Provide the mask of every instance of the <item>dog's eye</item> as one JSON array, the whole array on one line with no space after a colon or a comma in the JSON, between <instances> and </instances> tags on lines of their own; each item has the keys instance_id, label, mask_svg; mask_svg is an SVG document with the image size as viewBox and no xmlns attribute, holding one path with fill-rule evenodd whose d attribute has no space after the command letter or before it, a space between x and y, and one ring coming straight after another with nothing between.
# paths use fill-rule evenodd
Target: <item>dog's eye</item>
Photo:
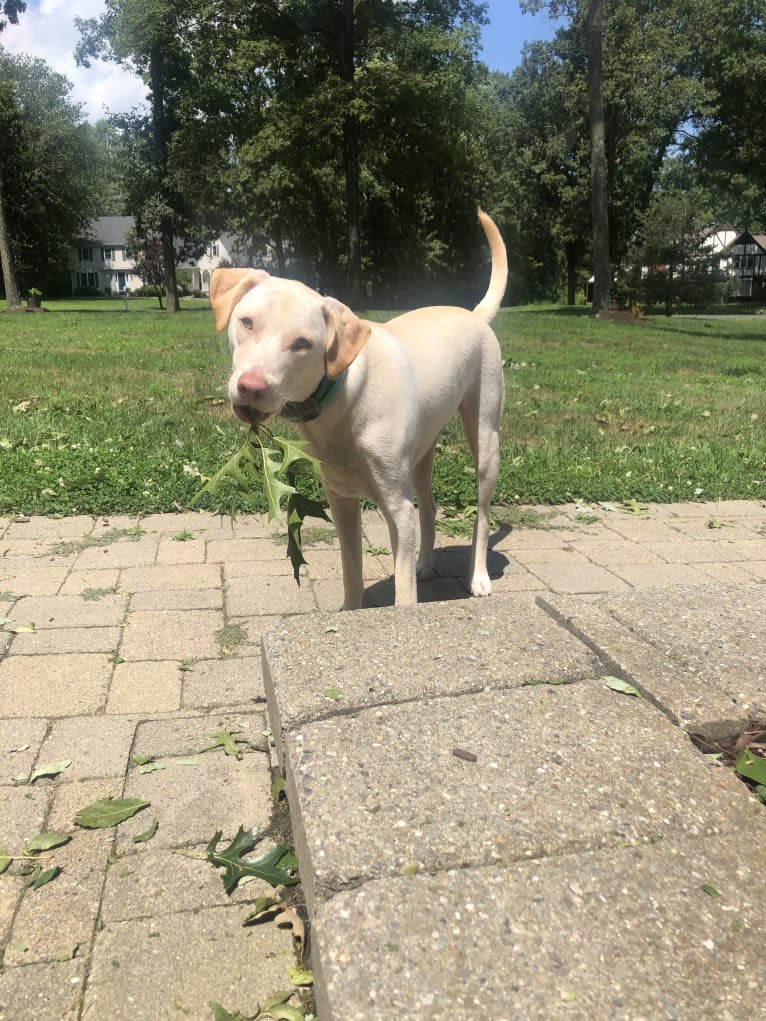
<instances>
[{"instance_id":1,"label":"dog's eye","mask_svg":"<svg viewBox=\"0 0 766 1021\"><path fill-rule=\"evenodd\" d=\"M310 349L312 345L311 345L310 341L303 337L299 337L293 341L290 350L296 352Z\"/></svg>"},{"instance_id":2,"label":"dog's eye","mask_svg":"<svg viewBox=\"0 0 766 1021\"><path fill-rule=\"evenodd\" d=\"M246 316L239 319L240 323L244 329L248 331L252 331L253 327L253 321L251 317Z\"/></svg>"}]
</instances>

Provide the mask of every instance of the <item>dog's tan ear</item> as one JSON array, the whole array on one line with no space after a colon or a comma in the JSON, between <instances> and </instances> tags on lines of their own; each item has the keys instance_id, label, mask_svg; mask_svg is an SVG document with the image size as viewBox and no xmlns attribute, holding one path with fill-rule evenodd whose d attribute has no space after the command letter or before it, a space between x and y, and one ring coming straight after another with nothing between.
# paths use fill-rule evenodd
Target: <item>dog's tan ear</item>
<instances>
[{"instance_id":1,"label":"dog's tan ear","mask_svg":"<svg viewBox=\"0 0 766 1021\"><path fill-rule=\"evenodd\" d=\"M325 354L325 369L327 377L334 380L350 365L366 342L371 332L371 324L359 318L345 305L333 298L325 298L323 302L323 311L328 330L328 336Z\"/></svg>"},{"instance_id":2,"label":"dog's tan ear","mask_svg":"<svg viewBox=\"0 0 766 1021\"><path fill-rule=\"evenodd\" d=\"M215 324L216 332L223 330L226 326L236 305L246 292L268 278L268 274L264 270L250 269L236 269L220 268L213 271L211 279L210 292L210 304L215 316Z\"/></svg>"}]
</instances>

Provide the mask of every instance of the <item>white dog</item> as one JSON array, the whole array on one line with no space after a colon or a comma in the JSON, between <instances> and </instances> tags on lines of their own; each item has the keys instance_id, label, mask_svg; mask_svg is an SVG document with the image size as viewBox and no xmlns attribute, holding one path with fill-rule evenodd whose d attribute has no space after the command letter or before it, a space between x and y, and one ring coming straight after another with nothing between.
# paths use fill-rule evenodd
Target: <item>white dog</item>
<instances>
[{"instance_id":1,"label":"white dog","mask_svg":"<svg viewBox=\"0 0 766 1021\"><path fill-rule=\"evenodd\" d=\"M211 302L218 332L226 326L234 363L228 393L234 413L244 422L257 425L278 413L295 423L313 455L322 461L324 486L341 547L345 609L361 608L363 595L360 498L366 496L377 504L387 521L394 558L396 605L417 603L416 575L423 580L433 576L436 510L431 489L432 464L438 435L455 413L459 411L476 468L478 495L469 578L472 595L487 596L492 591L486 564L490 505L499 467L499 432L504 400L504 381L499 344L489 324L497 313L508 280L505 245L492 219L478 211L493 257L488 292L473 311L452 307L426 307L402 315L382 325L360 319L337 300L323 296L299 282L273 277L259 269L217 269L211 280ZM420 528L420 550L416 566L416 533L413 498L417 497Z\"/></svg>"}]
</instances>

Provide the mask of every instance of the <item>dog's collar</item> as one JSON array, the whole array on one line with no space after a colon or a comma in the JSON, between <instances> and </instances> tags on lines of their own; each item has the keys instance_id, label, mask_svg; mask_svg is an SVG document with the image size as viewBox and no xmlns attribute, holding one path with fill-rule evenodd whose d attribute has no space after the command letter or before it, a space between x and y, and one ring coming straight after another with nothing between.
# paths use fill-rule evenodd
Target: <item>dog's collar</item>
<instances>
[{"instance_id":1,"label":"dog's collar","mask_svg":"<svg viewBox=\"0 0 766 1021\"><path fill-rule=\"evenodd\" d=\"M337 378L332 380L324 375L315 391L306 400L295 402L287 402L279 412L280 416L290 422L301 423L309 422L318 417L323 408L328 404L345 378L347 370L344 370Z\"/></svg>"}]
</instances>

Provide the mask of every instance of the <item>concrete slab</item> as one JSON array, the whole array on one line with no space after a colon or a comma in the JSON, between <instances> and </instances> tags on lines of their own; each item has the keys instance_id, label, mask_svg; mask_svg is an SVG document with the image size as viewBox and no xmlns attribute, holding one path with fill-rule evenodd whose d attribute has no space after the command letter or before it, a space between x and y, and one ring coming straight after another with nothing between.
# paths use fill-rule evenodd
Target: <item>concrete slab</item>
<instances>
[{"instance_id":1,"label":"concrete slab","mask_svg":"<svg viewBox=\"0 0 766 1021\"><path fill-rule=\"evenodd\" d=\"M288 564L288 573L271 576L265 575L258 569L251 575L245 577L227 578L226 589L226 609L229 616L247 616L263 614L273 614L275 607L279 607L286 614L303 614L316 611L316 603L310 582L304 580L299 588L293 578L292 569Z\"/></svg>"},{"instance_id":2,"label":"concrete slab","mask_svg":"<svg viewBox=\"0 0 766 1021\"><path fill-rule=\"evenodd\" d=\"M37 765L69 759L72 763L59 777L58 782L66 783L93 778L121 778L125 773L132 746L137 720L130 717L99 717L74 717L52 721L37 759Z\"/></svg>"},{"instance_id":3,"label":"concrete slab","mask_svg":"<svg viewBox=\"0 0 766 1021\"><path fill-rule=\"evenodd\" d=\"M264 681L270 706L271 726L280 756L283 734L316 720L383 704L414 701L420 698L521 686L526 681L589 677L604 672L594 654L528 601L511 598L463 601L406 608L386 608L339 614L313 614L310 618L285 619L263 638Z\"/></svg>"},{"instance_id":4,"label":"concrete slab","mask_svg":"<svg viewBox=\"0 0 766 1021\"><path fill-rule=\"evenodd\" d=\"M211 1021L210 1001L221 1003L232 1014L239 1010L243 1016L254 1017L260 1004L279 989L288 988L287 971L295 963L289 931L274 926L242 927L247 911L237 906L211 908L108 924L96 939L82 1016L83 1021L135 1021L140 1018L155 1021Z\"/></svg>"},{"instance_id":5,"label":"concrete slab","mask_svg":"<svg viewBox=\"0 0 766 1021\"><path fill-rule=\"evenodd\" d=\"M9 655L36 655L78 653L102 653L106 655L114 655L123 633L119 627L68 627L66 628L53 628L15 635L9 650Z\"/></svg>"},{"instance_id":6,"label":"concrete slab","mask_svg":"<svg viewBox=\"0 0 766 1021\"><path fill-rule=\"evenodd\" d=\"M749 719L766 717L766 589L760 585L709 585L701 587L676 587L650 591L640 590L625 596L605 596L593 605L547 596L540 600L606 658L611 659L619 671L630 676L673 716L692 729L712 735L714 729L734 732L745 727Z\"/></svg>"},{"instance_id":7,"label":"concrete slab","mask_svg":"<svg viewBox=\"0 0 766 1021\"><path fill-rule=\"evenodd\" d=\"M218 564L195 563L193 572L185 565L166 565L129 568L122 571L120 577L120 587L129 592L176 592L180 591L213 589L221 585L221 570Z\"/></svg>"},{"instance_id":8,"label":"concrete slab","mask_svg":"<svg viewBox=\"0 0 766 1021\"><path fill-rule=\"evenodd\" d=\"M663 841L652 846L560 857L515 865L377 881L337 895L319 906L312 927L319 1017L324 1021L452 1021L456 1018L491 1018L495 1021L652 1021L693 1018L703 1021L737 1021L762 1014L766 970L762 950L762 921L766 905L760 846L752 840L743 845L732 833L717 838Z\"/></svg>"},{"instance_id":9,"label":"concrete slab","mask_svg":"<svg viewBox=\"0 0 766 1021\"><path fill-rule=\"evenodd\" d=\"M60 866L61 871L57 877L37 890L26 890L13 923L10 942L5 955L5 967L56 961L72 953L75 945L84 952L89 946L96 927L106 864L111 850L113 834L112 830L84 830L74 825L73 821L76 811L97 799L118 794L118 789L101 781L87 781L80 783L55 785L51 812L44 825L47 831L72 834L71 842L46 854L46 867ZM20 944L25 950L16 949Z\"/></svg>"},{"instance_id":10,"label":"concrete slab","mask_svg":"<svg viewBox=\"0 0 766 1021\"><path fill-rule=\"evenodd\" d=\"M113 666L104 654L69 654L67 655L11 656L0 662L0 716L36 718L81 715L99 712L105 705L108 685Z\"/></svg>"},{"instance_id":11,"label":"concrete slab","mask_svg":"<svg viewBox=\"0 0 766 1021\"><path fill-rule=\"evenodd\" d=\"M172 712L180 708L183 678L177 661L120 662L115 668L105 712L118 714L135 713L161 713Z\"/></svg>"},{"instance_id":12,"label":"concrete slab","mask_svg":"<svg viewBox=\"0 0 766 1021\"><path fill-rule=\"evenodd\" d=\"M97 600L86 600L79 596L25 597L19 600L14 607L15 618L20 621L30 621L34 623L37 630L64 628L118 627L124 620L127 603L126 595L112 594Z\"/></svg>"},{"instance_id":13,"label":"concrete slab","mask_svg":"<svg viewBox=\"0 0 766 1021\"><path fill-rule=\"evenodd\" d=\"M79 1016L80 994L85 971L84 959L76 959L68 962L27 966L22 968L9 968L0 973L0 1021L75 1021Z\"/></svg>"},{"instance_id":14,"label":"concrete slab","mask_svg":"<svg viewBox=\"0 0 766 1021\"><path fill-rule=\"evenodd\" d=\"M155 612L170 610L206 609L223 610L223 593L221 588L194 590L136 592L131 597L131 610Z\"/></svg>"},{"instance_id":15,"label":"concrete slab","mask_svg":"<svg viewBox=\"0 0 766 1021\"><path fill-rule=\"evenodd\" d=\"M30 774L47 730L47 723L43 720L10 719L0 721L0 785L11 784L16 776Z\"/></svg>"},{"instance_id":16,"label":"concrete slab","mask_svg":"<svg viewBox=\"0 0 766 1021\"><path fill-rule=\"evenodd\" d=\"M255 700L263 701L265 696L259 650L253 650L255 654L246 658L244 662L236 657L223 660L204 660L194 663L183 674L183 704L187 707L212 707L220 705L233 705Z\"/></svg>"},{"instance_id":17,"label":"concrete slab","mask_svg":"<svg viewBox=\"0 0 766 1021\"><path fill-rule=\"evenodd\" d=\"M207 844L218 830L223 829L225 838L232 839L239 827L265 829L270 822L272 806L270 795L271 772L268 756L258 752L247 753L240 761L218 749L207 753L180 757L170 756L158 757L156 763L163 768L151 773L140 773L133 768L125 781L125 797L137 797L150 803L150 807L118 827L115 846L120 854L134 849L133 837L145 831L155 817L159 820L159 828L152 842L153 849ZM136 749L145 747L137 736ZM192 762L178 762L181 757Z\"/></svg>"},{"instance_id":18,"label":"concrete slab","mask_svg":"<svg viewBox=\"0 0 766 1021\"><path fill-rule=\"evenodd\" d=\"M224 617L220 611L206 610L164 610L155 612L139 611L131 614L126 624L120 654L126 660L138 661L145 660L151 655L151 659L180 661L200 658L215 658L219 652L215 634L224 627Z\"/></svg>"},{"instance_id":19,"label":"concrete slab","mask_svg":"<svg viewBox=\"0 0 766 1021\"><path fill-rule=\"evenodd\" d=\"M378 708L308 724L287 735L285 763L290 807L308 908L342 888L387 876L394 877L412 865L430 874L456 867L479 868L531 858L745 828L761 814L740 782L708 763L662 714L646 701L610 691L598 680L443 698Z\"/></svg>"}]
</instances>

